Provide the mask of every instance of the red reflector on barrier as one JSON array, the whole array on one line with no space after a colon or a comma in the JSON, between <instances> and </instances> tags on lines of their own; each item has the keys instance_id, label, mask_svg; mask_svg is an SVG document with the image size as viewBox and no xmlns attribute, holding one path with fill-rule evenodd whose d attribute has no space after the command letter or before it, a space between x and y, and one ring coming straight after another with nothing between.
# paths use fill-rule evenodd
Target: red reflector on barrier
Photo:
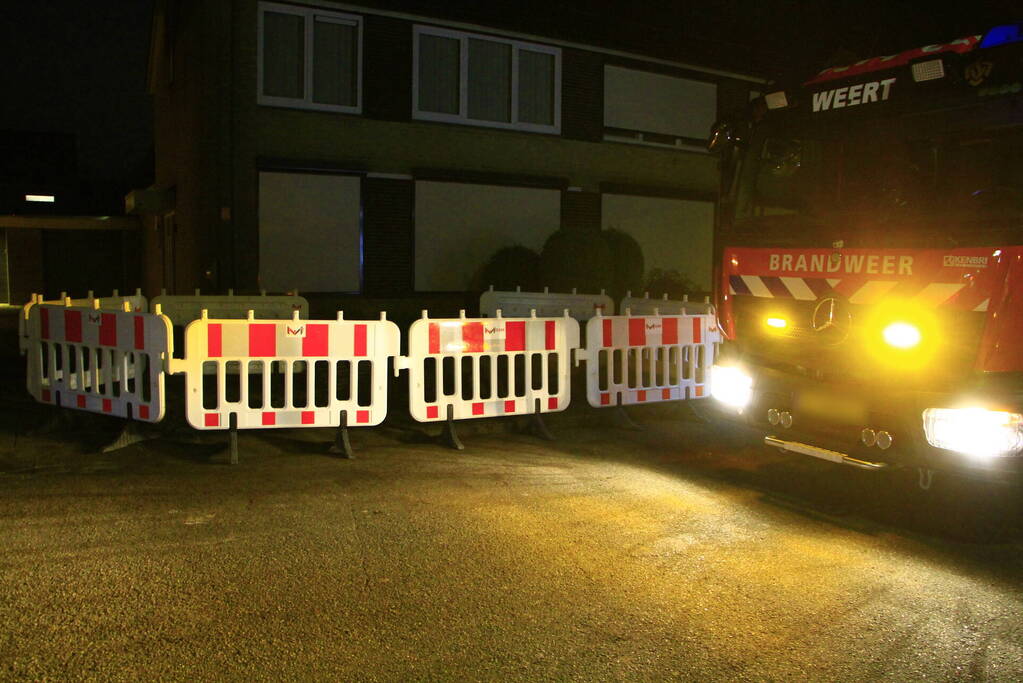
<instances>
[{"instance_id":1,"label":"red reflector on barrier","mask_svg":"<svg viewBox=\"0 0 1023 683\"><path fill-rule=\"evenodd\" d=\"M515 412L516 408L516 402L513 400L509 400L504 402L504 408L505 412L510 413Z\"/></svg>"},{"instance_id":2,"label":"red reflector on barrier","mask_svg":"<svg viewBox=\"0 0 1023 683\"><path fill-rule=\"evenodd\" d=\"M678 318L664 318L662 321L662 345L673 345L678 344Z\"/></svg>"},{"instance_id":3,"label":"red reflector on barrier","mask_svg":"<svg viewBox=\"0 0 1023 683\"><path fill-rule=\"evenodd\" d=\"M631 318L628 320L629 340L629 346L646 346L646 332L645 328L646 320L643 318Z\"/></svg>"},{"instance_id":4,"label":"red reflector on barrier","mask_svg":"<svg viewBox=\"0 0 1023 683\"><path fill-rule=\"evenodd\" d=\"M646 392L645 390L641 390L637 392L637 400L641 402L645 402L646 400Z\"/></svg>"},{"instance_id":5,"label":"red reflector on barrier","mask_svg":"<svg viewBox=\"0 0 1023 683\"><path fill-rule=\"evenodd\" d=\"M204 420L205 426L210 427L214 427L219 426L219 414L205 414Z\"/></svg>"},{"instance_id":6,"label":"red reflector on barrier","mask_svg":"<svg viewBox=\"0 0 1023 683\"><path fill-rule=\"evenodd\" d=\"M693 343L698 344L702 343L701 338L702 325L701 324L701 317L694 317L692 321Z\"/></svg>"},{"instance_id":7,"label":"red reflector on barrier","mask_svg":"<svg viewBox=\"0 0 1023 683\"><path fill-rule=\"evenodd\" d=\"M664 401L670 400L671 396L671 390L669 389L663 389L662 392L662 400L666 400Z\"/></svg>"},{"instance_id":8,"label":"red reflector on barrier","mask_svg":"<svg viewBox=\"0 0 1023 683\"><path fill-rule=\"evenodd\" d=\"M508 321L505 327L506 331L505 348L505 352L521 351L525 350L525 321Z\"/></svg>"},{"instance_id":9,"label":"red reflector on barrier","mask_svg":"<svg viewBox=\"0 0 1023 683\"><path fill-rule=\"evenodd\" d=\"M42 390L41 394L42 396L42 400L45 402L50 402L51 400L51 392L48 390Z\"/></svg>"},{"instance_id":10,"label":"red reflector on barrier","mask_svg":"<svg viewBox=\"0 0 1023 683\"><path fill-rule=\"evenodd\" d=\"M99 343L103 346L117 346L117 315L110 313L102 313L101 318L99 336Z\"/></svg>"},{"instance_id":11,"label":"red reflector on barrier","mask_svg":"<svg viewBox=\"0 0 1023 683\"><path fill-rule=\"evenodd\" d=\"M548 398L548 410L558 410L558 399L554 397Z\"/></svg>"},{"instance_id":12,"label":"red reflector on barrier","mask_svg":"<svg viewBox=\"0 0 1023 683\"><path fill-rule=\"evenodd\" d=\"M556 348L556 325L555 321L545 321L545 350L552 350Z\"/></svg>"},{"instance_id":13,"label":"red reflector on barrier","mask_svg":"<svg viewBox=\"0 0 1023 683\"><path fill-rule=\"evenodd\" d=\"M600 405L610 405L610 394L606 393L600 394Z\"/></svg>"},{"instance_id":14,"label":"red reflector on barrier","mask_svg":"<svg viewBox=\"0 0 1023 683\"><path fill-rule=\"evenodd\" d=\"M315 424L315 415L314 411L301 411L301 424Z\"/></svg>"},{"instance_id":15,"label":"red reflector on barrier","mask_svg":"<svg viewBox=\"0 0 1023 683\"><path fill-rule=\"evenodd\" d=\"M142 405L138 407L138 414L139 418L148 420L150 416L150 411L149 406Z\"/></svg>"},{"instance_id":16,"label":"red reflector on barrier","mask_svg":"<svg viewBox=\"0 0 1023 683\"><path fill-rule=\"evenodd\" d=\"M76 404L78 408L83 409L86 407L86 397L83 395L78 395L76 398Z\"/></svg>"},{"instance_id":17,"label":"red reflector on barrier","mask_svg":"<svg viewBox=\"0 0 1023 683\"><path fill-rule=\"evenodd\" d=\"M484 415L484 403L472 403L472 415Z\"/></svg>"},{"instance_id":18,"label":"red reflector on barrier","mask_svg":"<svg viewBox=\"0 0 1023 683\"><path fill-rule=\"evenodd\" d=\"M210 358L214 358L221 357L222 353L222 325L218 323L208 325L207 342L207 353Z\"/></svg>"},{"instance_id":19,"label":"red reflector on barrier","mask_svg":"<svg viewBox=\"0 0 1023 683\"><path fill-rule=\"evenodd\" d=\"M602 346L607 347L613 346L613 321L609 319L602 320Z\"/></svg>"},{"instance_id":20,"label":"red reflector on barrier","mask_svg":"<svg viewBox=\"0 0 1023 683\"><path fill-rule=\"evenodd\" d=\"M302 340L302 356L329 356L329 327L326 325L319 325L309 324L306 331L306 335Z\"/></svg>"},{"instance_id":21,"label":"red reflector on barrier","mask_svg":"<svg viewBox=\"0 0 1023 683\"><path fill-rule=\"evenodd\" d=\"M361 411L357 411L356 416L356 422L359 424L368 424L370 417L369 411L363 410Z\"/></svg>"},{"instance_id":22,"label":"red reflector on barrier","mask_svg":"<svg viewBox=\"0 0 1023 683\"><path fill-rule=\"evenodd\" d=\"M65 341L81 343L82 339L82 324L81 313L78 311L69 311L65 310Z\"/></svg>"},{"instance_id":23,"label":"red reflector on barrier","mask_svg":"<svg viewBox=\"0 0 1023 683\"><path fill-rule=\"evenodd\" d=\"M134 316L134 336L133 345L136 350L143 350L145 347L145 322L143 316Z\"/></svg>"},{"instance_id":24,"label":"red reflector on barrier","mask_svg":"<svg viewBox=\"0 0 1023 683\"><path fill-rule=\"evenodd\" d=\"M276 356L276 324L249 324L249 357L269 357Z\"/></svg>"},{"instance_id":25,"label":"red reflector on barrier","mask_svg":"<svg viewBox=\"0 0 1023 683\"><path fill-rule=\"evenodd\" d=\"M438 406L427 406L426 410L426 414L428 419L435 419L439 417L439 410Z\"/></svg>"},{"instance_id":26,"label":"red reflector on barrier","mask_svg":"<svg viewBox=\"0 0 1023 683\"><path fill-rule=\"evenodd\" d=\"M695 395L698 397L702 397L704 394L704 387L702 386L696 386L695 389Z\"/></svg>"},{"instance_id":27,"label":"red reflector on barrier","mask_svg":"<svg viewBox=\"0 0 1023 683\"><path fill-rule=\"evenodd\" d=\"M354 347L353 356L367 356L367 329L366 325L356 325L354 329Z\"/></svg>"},{"instance_id":28,"label":"red reflector on barrier","mask_svg":"<svg viewBox=\"0 0 1023 683\"><path fill-rule=\"evenodd\" d=\"M102 410L106 413L110 413L112 409L112 401L109 399L102 399Z\"/></svg>"},{"instance_id":29,"label":"red reflector on barrier","mask_svg":"<svg viewBox=\"0 0 1023 683\"><path fill-rule=\"evenodd\" d=\"M262 416L262 424L266 426L271 426L276 424L276 415L271 412L263 412L261 418Z\"/></svg>"},{"instance_id":30,"label":"red reflector on barrier","mask_svg":"<svg viewBox=\"0 0 1023 683\"><path fill-rule=\"evenodd\" d=\"M474 353L483 352L483 335L484 329L482 323L477 322L475 323L466 323L462 325L462 339L465 352Z\"/></svg>"},{"instance_id":31,"label":"red reflector on barrier","mask_svg":"<svg viewBox=\"0 0 1023 683\"><path fill-rule=\"evenodd\" d=\"M433 354L438 354L440 351L440 333L439 326L435 323L430 323L428 327L428 334L429 338L428 349L428 353Z\"/></svg>"}]
</instances>

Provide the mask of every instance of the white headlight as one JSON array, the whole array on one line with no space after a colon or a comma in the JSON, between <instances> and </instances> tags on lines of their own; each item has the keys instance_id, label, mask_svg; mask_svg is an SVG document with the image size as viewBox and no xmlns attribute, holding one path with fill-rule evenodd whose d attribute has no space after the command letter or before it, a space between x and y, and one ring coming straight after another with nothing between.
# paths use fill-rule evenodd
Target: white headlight
<instances>
[{"instance_id":1,"label":"white headlight","mask_svg":"<svg viewBox=\"0 0 1023 683\"><path fill-rule=\"evenodd\" d=\"M711 386L711 395L720 402L737 409L741 409L748 404L752 396L752 378L737 367L716 365L711 368L710 378Z\"/></svg>"},{"instance_id":2,"label":"white headlight","mask_svg":"<svg viewBox=\"0 0 1023 683\"><path fill-rule=\"evenodd\" d=\"M933 446L959 452L976 457L992 457L1017 453L1023 448L1023 415L1000 411L993 411L980 408L952 409L932 409L924 410L923 421L927 441Z\"/></svg>"}]
</instances>

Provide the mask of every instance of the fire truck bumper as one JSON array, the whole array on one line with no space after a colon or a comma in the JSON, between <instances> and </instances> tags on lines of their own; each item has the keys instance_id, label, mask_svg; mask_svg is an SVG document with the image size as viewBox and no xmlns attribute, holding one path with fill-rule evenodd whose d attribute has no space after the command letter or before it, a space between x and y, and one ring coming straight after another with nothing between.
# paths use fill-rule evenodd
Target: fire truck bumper
<instances>
[{"instance_id":1,"label":"fire truck bumper","mask_svg":"<svg viewBox=\"0 0 1023 683\"><path fill-rule=\"evenodd\" d=\"M830 384L765 368L748 367L712 375L712 414L715 419L745 426L766 445L788 452L872 470L914 467L956 472L961 475L991 480L1023 481L1023 455L964 452L932 445L925 430L925 410L954 404L958 397L947 394L910 390ZM990 442L982 420L975 425L965 423L957 427L967 432L967 443ZM936 439L933 419L931 441ZM990 429L1006 429L998 424ZM1023 413L1022 404L1016 410Z\"/></svg>"}]
</instances>

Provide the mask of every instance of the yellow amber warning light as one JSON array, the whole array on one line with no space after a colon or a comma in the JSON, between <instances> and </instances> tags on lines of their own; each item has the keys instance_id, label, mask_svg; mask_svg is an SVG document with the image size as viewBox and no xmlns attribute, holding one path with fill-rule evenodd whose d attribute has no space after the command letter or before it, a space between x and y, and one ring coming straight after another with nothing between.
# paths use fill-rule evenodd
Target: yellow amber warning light
<instances>
[{"instance_id":1,"label":"yellow amber warning light","mask_svg":"<svg viewBox=\"0 0 1023 683\"><path fill-rule=\"evenodd\" d=\"M906 322L898 321L889 324L883 329L882 336L886 343L893 347L901 349L910 349L919 345L922 339L922 335L919 328L912 324Z\"/></svg>"},{"instance_id":2,"label":"yellow amber warning light","mask_svg":"<svg viewBox=\"0 0 1023 683\"><path fill-rule=\"evenodd\" d=\"M766 318L766 325L772 328L779 329L779 330L787 328L788 324L787 320L783 318L777 317L770 317Z\"/></svg>"}]
</instances>

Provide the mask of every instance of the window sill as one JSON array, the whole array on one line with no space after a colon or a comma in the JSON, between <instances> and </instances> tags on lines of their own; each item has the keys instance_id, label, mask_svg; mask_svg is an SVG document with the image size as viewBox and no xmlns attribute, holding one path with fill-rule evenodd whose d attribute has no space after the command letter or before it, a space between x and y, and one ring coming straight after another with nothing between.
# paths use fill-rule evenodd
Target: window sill
<instances>
[{"instance_id":1,"label":"window sill","mask_svg":"<svg viewBox=\"0 0 1023 683\"><path fill-rule=\"evenodd\" d=\"M673 143L651 140L647 139L643 133L637 132L635 133L605 133L602 139L606 142L614 142L645 146L689 152L693 152L709 154L708 150L704 146L694 144L687 142L680 138L676 138Z\"/></svg>"},{"instance_id":2,"label":"window sill","mask_svg":"<svg viewBox=\"0 0 1023 683\"><path fill-rule=\"evenodd\" d=\"M313 103L285 98L261 96L257 98L257 104L262 106L334 113L361 115L362 111L361 106L354 106L336 105Z\"/></svg>"},{"instance_id":3,"label":"window sill","mask_svg":"<svg viewBox=\"0 0 1023 683\"><path fill-rule=\"evenodd\" d=\"M477 128L486 128L552 135L561 135L560 126L551 126L523 123L507 123L503 122L468 119L452 115L426 112L413 112L411 120L451 124Z\"/></svg>"}]
</instances>

